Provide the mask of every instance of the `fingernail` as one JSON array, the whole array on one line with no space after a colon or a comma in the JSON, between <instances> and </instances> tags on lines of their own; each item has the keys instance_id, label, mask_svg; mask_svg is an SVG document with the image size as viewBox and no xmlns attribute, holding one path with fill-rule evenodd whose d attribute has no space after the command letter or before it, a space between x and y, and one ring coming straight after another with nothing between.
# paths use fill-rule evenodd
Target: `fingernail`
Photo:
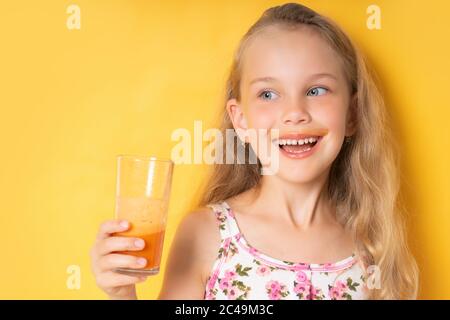
<instances>
[{"instance_id":1,"label":"fingernail","mask_svg":"<svg viewBox=\"0 0 450 320\"><path fill-rule=\"evenodd\" d=\"M146 265L147 262L145 258L138 258L137 263L140 265Z\"/></svg>"},{"instance_id":2,"label":"fingernail","mask_svg":"<svg viewBox=\"0 0 450 320\"><path fill-rule=\"evenodd\" d=\"M121 220L120 225L122 228L127 228L128 226L128 221L122 221Z\"/></svg>"},{"instance_id":3,"label":"fingernail","mask_svg":"<svg viewBox=\"0 0 450 320\"><path fill-rule=\"evenodd\" d=\"M144 247L145 244L143 240L141 239L136 239L134 243L137 248L141 248Z\"/></svg>"}]
</instances>

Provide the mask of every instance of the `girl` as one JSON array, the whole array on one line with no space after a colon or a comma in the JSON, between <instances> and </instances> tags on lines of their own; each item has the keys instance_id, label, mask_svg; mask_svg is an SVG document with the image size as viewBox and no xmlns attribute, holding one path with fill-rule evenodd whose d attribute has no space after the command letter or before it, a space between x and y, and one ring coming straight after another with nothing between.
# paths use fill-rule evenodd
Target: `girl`
<instances>
[{"instance_id":1,"label":"girl","mask_svg":"<svg viewBox=\"0 0 450 320\"><path fill-rule=\"evenodd\" d=\"M185 217L179 226L170 253L160 299L416 299L418 289L418 273L415 261L408 249L398 198L399 184L397 150L387 123L387 116L383 101L363 58L349 39L335 23L300 4L290 3L268 9L243 37L237 50L227 82L221 132L231 129L236 131L249 153L255 152L259 160L254 164L216 164L200 201L199 209ZM92 250L93 269L98 284L112 299L136 299L134 283L145 280L112 273L115 267L140 267L136 258L111 252L142 248L133 245L136 239L111 237L112 233L125 230L116 220L102 224L97 241ZM272 175L261 175L262 166L255 139L241 133L254 129L279 129L279 138L272 141L280 147L279 169Z\"/></svg>"}]
</instances>

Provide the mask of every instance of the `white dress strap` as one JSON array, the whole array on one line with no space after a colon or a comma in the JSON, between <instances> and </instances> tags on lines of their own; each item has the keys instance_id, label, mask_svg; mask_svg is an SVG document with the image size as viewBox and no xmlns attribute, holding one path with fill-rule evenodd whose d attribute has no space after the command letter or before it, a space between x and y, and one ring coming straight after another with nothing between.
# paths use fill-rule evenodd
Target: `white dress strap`
<instances>
[{"instance_id":1,"label":"white dress strap","mask_svg":"<svg viewBox=\"0 0 450 320\"><path fill-rule=\"evenodd\" d=\"M233 216L232 211L228 204L224 200L220 203L211 204L207 205L212 209L216 216L217 221L219 225L220 234L222 239L226 239L232 237L236 235L240 232L236 222Z\"/></svg>"}]
</instances>

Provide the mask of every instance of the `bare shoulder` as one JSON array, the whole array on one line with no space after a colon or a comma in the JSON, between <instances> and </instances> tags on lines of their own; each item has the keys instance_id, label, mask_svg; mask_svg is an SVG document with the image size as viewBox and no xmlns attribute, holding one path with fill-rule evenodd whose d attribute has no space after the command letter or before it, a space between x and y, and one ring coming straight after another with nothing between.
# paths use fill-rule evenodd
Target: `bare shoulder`
<instances>
[{"instance_id":1,"label":"bare shoulder","mask_svg":"<svg viewBox=\"0 0 450 320\"><path fill-rule=\"evenodd\" d=\"M201 276L204 287L206 286L206 282L209 275L212 270L213 265L217 257L221 242L221 239L219 227L215 213L213 212L211 208L201 208L192 212L185 217L185 221L188 226L186 229L190 229L192 234L194 234L196 238L196 243L198 254L197 256L202 272Z\"/></svg>"},{"instance_id":2,"label":"bare shoulder","mask_svg":"<svg viewBox=\"0 0 450 320\"><path fill-rule=\"evenodd\" d=\"M206 286L206 280L211 270L220 246L220 233L214 212L209 208L201 208L191 212L184 216L177 228L176 234L170 249L163 286L158 299L203 299L204 290Z\"/></svg>"},{"instance_id":3,"label":"bare shoulder","mask_svg":"<svg viewBox=\"0 0 450 320\"><path fill-rule=\"evenodd\" d=\"M203 207L191 212L184 217L181 222L179 227L180 231L182 227L189 229L194 229L191 231L196 231L211 235L217 235L218 238L220 238L217 227L218 227L216 217L214 212L209 208Z\"/></svg>"},{"instance_id":4,"label":"bare shoulder","mask_svg":"<svg viewBox=\"0 0 450 320\"><path fill-rule=\"evenodd\" d=\"M191 212L182 219L177 232L179 232L180 236L184 236L191 239L195 243L197 251L199 257L207 259L213 253L216 255L220 245L221 238L216 216L211 208L199 208L199 209Z\"/></svg>"}]
</instances>

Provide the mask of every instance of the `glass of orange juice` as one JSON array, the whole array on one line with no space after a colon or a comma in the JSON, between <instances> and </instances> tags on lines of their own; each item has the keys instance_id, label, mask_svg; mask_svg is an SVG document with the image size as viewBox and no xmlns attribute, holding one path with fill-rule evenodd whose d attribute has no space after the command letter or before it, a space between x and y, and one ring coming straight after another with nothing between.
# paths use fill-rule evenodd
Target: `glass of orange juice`
<instances>
[{"instance_id":1,"label":"glass of orange juice","mask_svg":"<svg viewBox=\"0 0 450 320\"><path fill-rule=\"evenodd\" d=\"M164 240L173 170L173 164L171 160L154 157L149 157L129 155L118 155L117 160L116 197L115 211L116 219L127 220L130 224L130 228L125 232L115 233L115 236L125 236L141 238L145 241L145 248L140 251L124 251L120 253L147 258L147 264L145 268L136 269L120 268L114 270L119 273L130 275L154 275L159 273L160 264Z\"/></svg>"}]
</instances>

